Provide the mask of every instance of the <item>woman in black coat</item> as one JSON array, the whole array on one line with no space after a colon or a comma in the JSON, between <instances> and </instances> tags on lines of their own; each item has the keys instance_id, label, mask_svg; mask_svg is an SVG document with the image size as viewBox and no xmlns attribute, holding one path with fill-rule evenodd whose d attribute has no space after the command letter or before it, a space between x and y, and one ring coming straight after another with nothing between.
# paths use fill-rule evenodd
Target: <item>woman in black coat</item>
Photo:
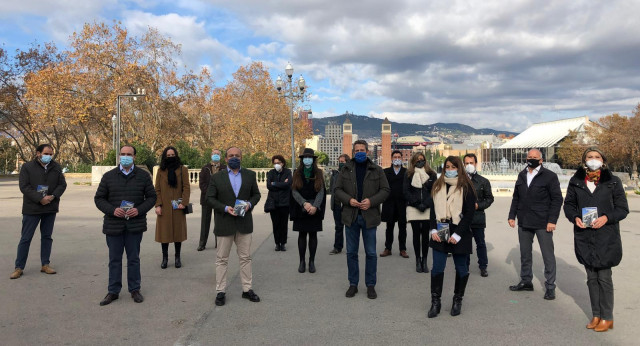
<instances>
[{"instance_id":1,"label":"woman in black coat","mask_svg":"<svg viewBox=\"0 0 640 346\"><path fill-rule=\"evenodd\" d=\"M309 239L308 243L310 255L309 258L309 272L314 274L316 270L314 261L317 248L317 232L322 231L322 225L326 203L326 193L323 172L318 168L313 149L305 148L303 154L299 156L301 160L300 165L293 174L292 195L294 201L290 203L290 212L293 223L293 231L299 232L298 245L300 261L298 272L303 273L306 269L306 264L305 260L307 244L307 234Z\"/></svg>"},{"instance_id":2,"label":"woman in black coat","mask_svg":"<svg viewBox=\"0 0 640 346\"><path fill-rule=\"evenodd\" d=\"M432 187L437 178L437 175L426 162L425 156L420 152L413 155L409 163L409 167L406 174L403 185L403 192L406 202L406 213L407 219L411 224L413 235L413 245L416 258L416 272L421 273L421 272L428 273L427 259L429 246L430 210L433 206L433 200L431 194Z\"/></svg>"},{"instance_id":3,"label":"woman in black coat","mask_svg":"<svg viewBox=\"0 0 640 346\"><path fill-rule=\"evenodd\" d=\"M582 166L570 180L564 203L564 214L574 225L574 248L578 261L585 266L593 316L592 320L586 327L599 332L603 332L613 328L613 308L614 294L611 268L619 264L622 257L622 247L619 226L619 222L625 218L629 212L626 196L620 179L612 174L606 164L607 160L603 152L596 148L587 148L582 157ZM596 208L591 210L593 216L589 217L584 208Z\"/></svg>"},{"instance_id":4,"label":"woman in black coat","mask_svg":"<svg viewBox=\"0 0 640 346\"><path fill-rule=\"evenodd\" d=\"M274 155L272 158L273 169L268 172L266 176L266 184L269 192L265 204L265 212L269 213L272 221L273 230L275 245L275 251L286 251L287 236L289 215L291 187L292 183L292 173L290 169L286 168L286 161L282 155Z\"/></svg>"},{"instance_id":5,"label":"woman in black coat","mask_svg":"<svg viewBox=\"0 0 640 346\"><path fill-rule=\"evenodd\" d=\"M441 306L440 300L448 252L452 254L456 270L453 303L451 310L451 316L460 315L461 305L469 275L469 267L467 263L467 256L472 253L472 236L470 225L474 216L476 199L473 184L467 175L460 157L450 156L445 159L443 173L434 184L432 189L433 207L430 214L431 232L431 240L430 245L433 250L433 265L431 275L431 284L432 304L428 314L429 319L435 317L439 314ZM443 239L438 235L438 231L443 225L449 227L449 239Z\"/></svg>"}]
</instances>

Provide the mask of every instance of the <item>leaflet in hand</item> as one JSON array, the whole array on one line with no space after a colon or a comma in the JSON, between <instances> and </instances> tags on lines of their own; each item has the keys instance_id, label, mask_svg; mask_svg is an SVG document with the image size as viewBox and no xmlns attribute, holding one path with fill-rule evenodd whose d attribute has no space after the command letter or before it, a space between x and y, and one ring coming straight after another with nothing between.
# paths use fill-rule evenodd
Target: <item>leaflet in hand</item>
<instances>
[{"instance_id":1,"label":"leaflet in hand","mask_svg":"<svg viewBox=\"0 0 640 346\"><path fill-rule=\"evenodd\" d=\"M36 189L37 192L41 193L41 194L43 198L47 196L48 190L48 186L46 185L38 185Z\"/></svg>"},{"instance_id":2,"label":"leaflet in hand","mask_svg":"<svg viewBox=\"0 0 640 346\"><path fill-rule=\"evenodd\" d=\"M171 202L173 210L178 209L179 204L183 203L182 202L182 198L177 199L179 200L172 200Z\"/></svg>"},{"instance_id":3,"label":"leaflet in hand","mask_svg":"<svg viewBox=\"0 0 640 346\"><path fill-rule=\"evenodd\" d=\"M438 222L437 225L437 234L441 241L448 242L448 241L450 237L450 224L445 222Z\"/></svg>"},{"instance_id":4,"label":"leaflet in hand","mask_svg":"<svg viewBox=\"0 0 640 346\"><path fill-rule=\"evenodd\" d=\"M121 203L120 208L124 210L126 214L126 212L131 209L134 208L134 203L129 201L123 200ZM124 217L126 218L124 219L129 220L129 217L127 216Z\"/></svg>"},{"instance_id":5,"label":"leaflet in hand","mask_svg":"<svg viewBox=\"0 0 640 346\"><path fill-rule=\"evenodd\" d=\"M582 208L582 220L583 224L587 227L592 227L593 222L598 218L598 214L597 207L584 207L586 208Z\"/></svg>"},{"instance_id":6,"label":"leaflet in hand","mask_svg":"<svg viewBox=\"0 0 640 346\"><path fill-rule=\"evenodd\" d=\"M244 217L246 212L246 206L250 205L249 204L248 201L247 201L236 199L236 200L234 208L234 213L239 216Z\"/></svg>"}]
</instances>

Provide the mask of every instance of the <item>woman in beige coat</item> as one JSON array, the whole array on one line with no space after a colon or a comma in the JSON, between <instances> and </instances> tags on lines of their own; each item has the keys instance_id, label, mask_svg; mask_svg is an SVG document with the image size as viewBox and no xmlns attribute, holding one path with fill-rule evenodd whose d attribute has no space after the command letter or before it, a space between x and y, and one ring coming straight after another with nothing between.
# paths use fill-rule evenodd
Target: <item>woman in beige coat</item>
<instances>
[{"instance_id":1,"label":"woman in beige coat","mask_svg":"<svg viewBox=\"0 0 640 346\"><path fill-rule=\"evenodd\" d=\"M155 211L157 215L156 230L156 241L162 244L162 257L161 269L167 268L168 256L168 246L172 241L175 245L175 267L179 269L182 265L180 257L181 243L187 239L187 230L185 208L189 203L190 191L190 184L188 174L188 169L181 162L177 150L170 146L165 148L162 154L160 168L156 174L155 189L158 197L155 206Z\"/></svg>"}]
</instances>

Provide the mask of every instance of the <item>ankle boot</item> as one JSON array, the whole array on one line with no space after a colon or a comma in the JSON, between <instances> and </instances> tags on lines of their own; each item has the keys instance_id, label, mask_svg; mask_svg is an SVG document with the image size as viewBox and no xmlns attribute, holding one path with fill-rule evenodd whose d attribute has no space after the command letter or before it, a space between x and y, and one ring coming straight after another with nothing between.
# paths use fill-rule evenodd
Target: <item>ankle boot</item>
<instances>
[{"instance_id":1,"label":"ankle boot","mask_svg":"<svg viewBox=\"0 0 640 346\"><path fill-rule=\"evenodd\" d=\"M442 288L444 273L442 273L435 276L431 275L431 289L432 303L430 308L428 312L428 318L433 318L437 316L440 312L441 308L441 298Z\"/></svg>"},{"instance_id":2,"label":"ankle boot","mask_svg":"<svg viewBox=\"0 0 640 346\"><path fill-rule=\"evenodd\" d=\"M468 281L469 273L463 277L459 277L461 276L456 272L456 277L455 284L453 302L451 312L451 316L456 316L460 314L461 310L461 306L466 287Z\"/></svg>"},{"instance_id":3,"label":"ankle boot","mask_svg":"<svg viewBox=\"0 0 640 346\"><path fill-rule=\"evenodd\" d=\"M299 273L304 273L306 270L306 264L304 260L301 260L300 263L298 270Z\"/></svg>"},{"instance_id":4,"label":"ankle boot","mask_svg":"<svg viewBox=\"0 0 640 346\"><path fill-rule=\"evenodd\" d=\"M421 258L422 257L416 256L416 272L420 273L423 272L422 262Z\"/></svg>"},{"instance_id":5,"label":"ankle boot","mask_svg":"<svg viewBox=\"0 0 640 346\"><path fill-rule=\"evenodd\" d=\"M178 255L176 255L175 258L175 268L181 268L182 266L181 261L181 257Z\"/></svg>"},{"instance_id":6,"label":"ankle boot","mask_svg":"<svg viewBox=\"0 0 640 346\"><path fill-rule=\"evenodd\" d=\"M310 258L309 263L309 273L314 273L316 272L315 263L314 265L314 260L311 260Z\"/></svg>"},{"instance_id":7,"label":"ankle boot","mask_svg":"<svg viewBox=\"0 0 640 346\"><path fill-rule=\"evenodd\" d=\"M161 265L162 270L167 268L168 260L168 255L163 254Z\"/></svg>"},{"instance_id":8,"label":"ankle boot","mask_svg":"<svg viewBox=\"0 0 640 346\"><path fill-rule=\"evenodd\" d=\"M429 271L427 263L427 256L423 257L422 258L422 264L423 272L425 273L429 273Z\"/></svg>"}]
</instances>

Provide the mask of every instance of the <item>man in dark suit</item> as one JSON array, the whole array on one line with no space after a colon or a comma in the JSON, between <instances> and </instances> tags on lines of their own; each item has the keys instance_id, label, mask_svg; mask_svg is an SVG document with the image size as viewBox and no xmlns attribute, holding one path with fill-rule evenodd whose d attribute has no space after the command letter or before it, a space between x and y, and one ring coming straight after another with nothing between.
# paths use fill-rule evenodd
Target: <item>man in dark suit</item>
<instances>
[{"instance_id":1,"label":"man in dark suit","mask_svg":"<svg viewBox=\"0 0 640 346\"><path fill-rule=\"evenodd\" d=\"M155 205L157 197L150 175L145 171L134 164L136 149L128 144L120 148L120 165L107 173L103 176L95 194L94 201L98 209L104 213L103 230L109 250L109 276L108 293L100 303L101 306L107 305L119 298L119 293L122 287L122 257L125 250L127 255L127 269L128 289L135 303L141 303L144 299L140 291L141 284L140 263L139 253L143 234L147 229L146 213Z\"/></svg>"},{"instance_id":2,"label":"man in dark suit","mask_svg":"<svg viewBox=\"0 0 640 346\"><path fill-rule=\"evenodd\" d=\"M201 230L199 244L197 251L205 250L209 234L212 213L212 209L206 202L206 195L211 177L220 170L226 170L225 166L220 164L221 154L220 150L216 149L212 149L211 162L202 167L199 177L199 187L201 191L200 203L202 208L201 226ZM215 246L217 249L217 238L216 240Z\"/></svg>"},{"instance_id":3,"label":"man in dark suit","mask_svg":"<svg viewBox=\"0 0 640 346\"><path fill-rule=\"evenodd\" d=\"M261 299L252 291L251 247L253 224L251 211L258 203L261 196L257 183L255 172L241 168L242 151L236 147L230 147L226 153L227 167L212 176L207 193L207 203L214 209L214 233L218 239L218 246L216 258L216 289L217 293L215 304L220 307L226 303L227 270L228 260L232 244L236 244L240 265L240 273L243 290L242 297L258 303ZM239 203L246 203L243 211L239 211L235 206Z\"/></svg>"},{"instance_id":4,"label":"man in dark suit","mask_svg":"<svg viewBox=\"0 0 640 346\"><path fill-rule=\"evenodd\" d=\"M553 235L563 202L558 176L553 172L541 166L543 161L541 151L537 149L531 149L527 155L527 167L518 176L515 186L508 218L508 222L511 227L515 227L515 218L518 218L518 230L521 258L521 280L518 284L508 287L513 291L533 291L532 252L532 246L534 235L538 238L545 268L544 274L546 280L545 284L546 290L544 299L551 300L555 299L555 293L556 263L554 253Z\"/></svg>"},{"instance_id":5,"label":"man in dark suit","mask_svg":"<svg viewBox=\"0 0 640 346\"><path fill-rule=\"evenodd\" d=\"M399 229L398 240L400 254L404 259L409 257L406 251L406 240L407 236L406 225L406 202L403 193L403 184L407 169L402 166L402 153L395 149L392 153L392 166L383 170L390 187L390 194L382 206L381 220L386 223L386 233L385 248L379 257L385 257L392 254L391 250L393 242L393 235L396 221Z\"/></svg>"}]
</instances>

